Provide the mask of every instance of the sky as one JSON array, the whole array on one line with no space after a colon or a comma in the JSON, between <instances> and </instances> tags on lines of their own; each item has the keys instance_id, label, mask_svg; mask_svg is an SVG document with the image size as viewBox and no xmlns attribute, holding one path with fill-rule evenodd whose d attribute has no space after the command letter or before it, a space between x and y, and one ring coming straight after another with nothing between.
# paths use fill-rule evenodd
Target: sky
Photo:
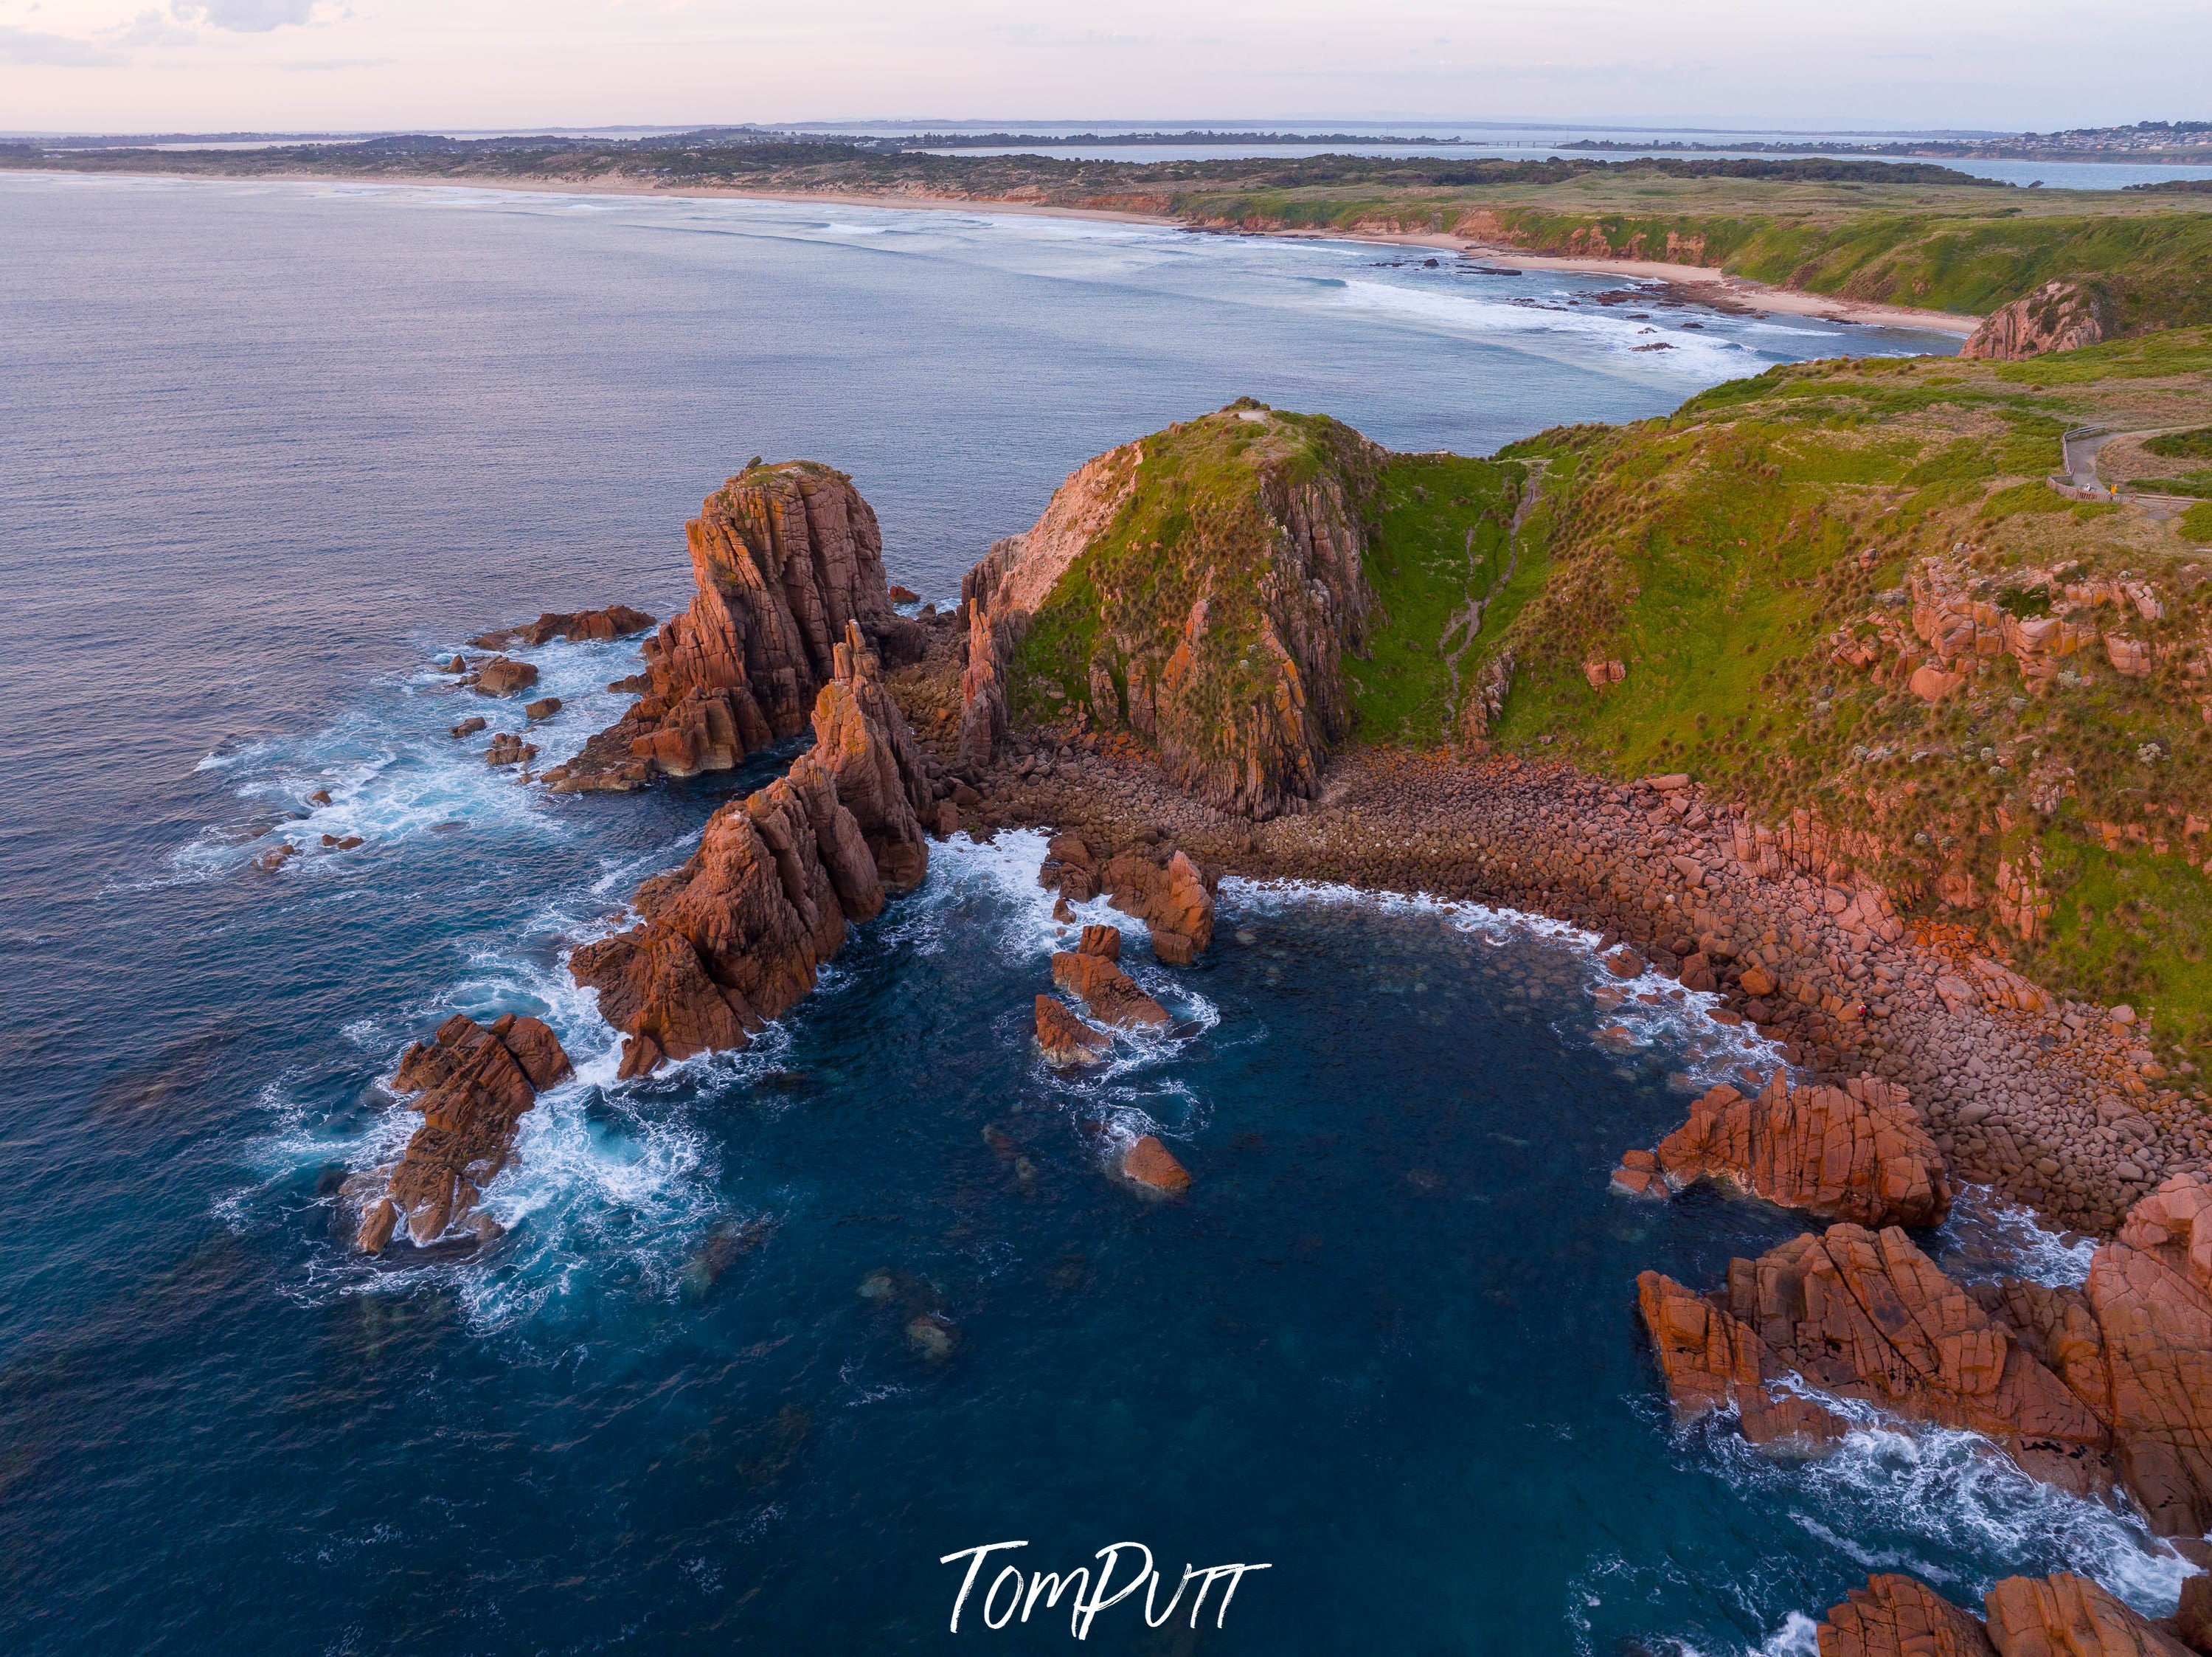
<instances>
[{"instance_id":1,"label":"sky","mask_svg":"<svg viewBox=\"0 0 2212 1657\"><path fill-rule=\"evenodd\" d=\"M1850 8L1802 0L0 0L0 131L94 132L496 128L915 119L1021 120L1531 120L1587 124L2028 130L2212 117L2212 0L2136 0L2121 28L2083 0L1863 0Z\"/></svg>"}]
</instances>

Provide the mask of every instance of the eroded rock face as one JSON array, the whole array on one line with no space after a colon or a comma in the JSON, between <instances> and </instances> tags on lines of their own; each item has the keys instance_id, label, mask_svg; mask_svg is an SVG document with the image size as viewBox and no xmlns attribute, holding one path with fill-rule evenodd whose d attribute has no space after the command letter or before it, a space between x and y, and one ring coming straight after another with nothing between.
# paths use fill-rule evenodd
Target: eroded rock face
<instances>
[{"instance_id":1,"label":"eroded rock face","mask_svg":"<svg viewBox=\"0 0 2212 1657\"><path fill-rule=\"evenodd\" d=\"M1820 1236L1806 1234L1755 1260L1732 1260L1726 1290L1707 1298L1701 1325L1683 1286L1650 1272L1639 1280L1639 1297L1677 1411L1689 1416L1731 1403L1743 1410L1746 1435L1760 1443L1782 1435L1832 1437L1844 1429L1823 1406L1795 1398L1772 1383L1793 1373L1824 1393L1870 1404L1895 1416L1978 1432L2001 1446L2033 1475L2081 1493L2100 1490L2111 1482L2106 1427L2016 1336L1934 1265L1898 1227L1875 1232L1842 1223Z\"/></svg>"},{"instance_id":2,"label":"eroded rock face","mask_svg":"<svg viewBox=\"0 0 2212 1657\"><path fill-rule=\"evenodd\" d=\"M1362 644L1373 597L1364 575L1364 508L1382 452L1339 422L1281 415L1248 400L1099 456L1068 478L1031 532L998 544L963 583L963 615L968 634L960 754L967 765L990 765L1018 703L1046 720L1127 730L1153 747L1176 784L1210 804L1262 819L1318 792L1320 762L1349 732L1349 700L1340 657ZM1024 644L1034 618L1060 617L1056 635L1088 637L1089 661L1024 664Z\"/></svg>"},{"instance_id":3,"label":"eroded rock face","mask_svg":"<svg viewBox=\"0 0 2212 1657\"><path fill-rule=\"evenodd\" d=\"M701 515L686 525L698 595L686 612L665 623L645 645L647 694L573 760L547 775L556 791L641 787L655 774L678 776L733 768L746 754L801 730L820 688L836 677L836 649L855 624L870 649L906 653L919 643L915 625L896 616L888 598L877 518L847 475L816 462L751 466L707 497Z\"/></svg>"},{"instance_id":4,"label":"eroded rock face","mask_svg":"<svg viewBox=\"0 0 2212 1657\"><path fill-rule=\"evenodd\" d=\"M921 817L934 807L933 787L906 722L884 689L877 658L868 649L858 622L852 622L833 654L833 677L817 698L812 718L817 743L811 756L835 783L837 798L856 821L885 887L898 892L919 885L927 869L927 852Z\"/></svg>"},{"instance_id":5,"label":"eroded rock face","mask_svg":"<svg viewBox=\"0 0 2212 1657\"><path fill-rule=\"evenodd\" d=\"M2212 1526L2212 1181L2200 1173L2171 1177L2131 1211L2117 1240L2100 1246L2093 1260L2085 1295L2101 1335L2110 1413L2124 1477L2160 1535L2198 1535Z\"/></svg>"},{"instance_id":6,"label":"eroded rock face","mask_svg":"<svg viewBox=\"0 0 2212 1657\"><path fill-rule=\"evenodd\" d=\"M2017 360L2100 343L2112 332L2113 319L2109 298L2093 283L2055 278L2034 291L1990 313L1966 340L1959 353L1962 357Z\"/></svg>"},{"instance_id":7,"label":"eroded rock face","mask_svg":"<svg viewBox=\"0 0 2212 1657\"><path fill-rule=\"evenodd\" d=\"M1909 1576L1878 1574L1830 1611L1817 1630L1819 1657L2187 1657L2188 1648L2096 1583L2068 1572L2041 1579L2018 1576L2000 1580L1984 1598L1987 1624Z\"/></svg>"},{"instance_id":8,"label":"eroded rock face","mask_svg":"<svg viewBox=\"0 0 2212 1657\"><path fill-rule=\"evenodd\" d=\"M960 612L968 633L967 662L963 675L959 753L963 765L987 765L992 762L1009 722L1007 677L1015 646L1055 583L1093 539L1107 528L1133 487L1142 446L1130 443L1096 457L1067 478L1030 531L998 541L963 580Z\"/></svg>"},{"instance_id":9,"label":"eroded rock face","mask_svg":"<svg viewBox=\"0 0 2212 1657\"><path fill-rule=\"evenodd\" d=\"M854 630L832 656L836 678L817 698L817 749L796 759L784 778L719 809L707 824L699 849L682 868L645 881L632 901L642 921L625 933L576 948L569 963L577 982L598 990L602 1016L627 1033L619 1072L624 1077L649 1073L664 1060L747 1045L751 1033L792 1007L814 986L817 968L842 948L848 926L880 913L886 887L902 890L921 880L927 859L906 790L923 784L904 770L901 752L913 753L912 737L879 690L879 665ZM840 774L849 778L876 831L873 838L841 796Z\"/></svg>"},{"instance_id":10,"label":"eroded rock face","mask_svg":"<svg viewBox=\"0 0 2212 1657\"><path fill-rule=\"evenodd\" d=\"M1748 1099L1726 1083L1711 1089L1692 1105L1687 1122L1662 1142L1655 1154L1657 1169L1674 1189L1706 1179L1723 1181L1778 1204L1866 1226L1928 1227L1940 1223L1949 1209L1951 1193L1941 1156L1903 1087L1866 1075L1844 1085L1792 1087L1778 1072L1756 1099Z\"/></svg>"},{"instance_id":11,"label":"eroded rock face","mask_svg":"<svg viewBox=\"0 0 2212 1657\"><path fill-rule=\"evenodd\" d=\"M1170 964L1188 965L1211 943L1215 917L1215 898L1197 865L1181 850L1163 846L1122 853L1107 861L1100 868L1099 883L1115 908L1146 923L1156 956Z\"/></svg>"},{"instance_id":12,"label":"eroded rock face","mask_svg":"<svg viewBox=\"0 0 2212 1657\"><path fill-rule=\"evenodd\" d=\"M471 682L471 687L478 693L491 696L507 696L536 683L539 671L533 664L514 661L503 655L496 655L477 669Z\"/></svg>"},{"instance_id":13,"label":"eroded rock face","mask_svg":"<svg viewBox=\"0 0 2212 1657\"><path fill-rule=\"evenodd\" d=\"M2188 1648L2140 1615L2094 1581L2067 1572L2040 1579L2019 1576L2000 1580L1984 1599L1990 1640L2001 1657L2189 1657Z\"/></svg>"},{"instance_id":14,"label":"eroded rock face","mask_svg":"<svg viewBox=\"0 0 2212 1657\"><path fill-rule=\"evenodd\" d=\"M1053 997L1040 993L1035 1002L1035 1033L1038 1047L1048 1062L1057 1065L1085 1064L1101 1062L1111 1047L1111 1038L1073 1014Z\"/></svg>"},{"instance_id":15,"label":"eroded rock face","mask_svg":"<svg viewBox=\"0 0 2212 1657\"><path fill-rule=\"evenodd\" d=\"M1052 956L1054 983L1080 998L1093 1017L1113 1027L1164 1027L1170 1020L1162 1004L1141 990L1115 962L1101 955L1063 951Z\"/></svg>"},{"instance_id":16,"label":"eroded rock face","mask_svg":"<svg viewBox=\"0 0 2212 1657\"><path fill-rule=\"evenodd\" d=\"M1894 1574L1871 1575L1865 1588L1851 1590L1846 1601L1831 1608L1816 1632L1820 1657L1996 1657L1980 1620L1913 1578Z\"/></svg>"},{"instance_id":17,"label":"eroded rock face","mask_svg":"<svg viewBox=\"0 0 2212 1657\"><path fill-rule=\"evenodd\" d=\"M422 1094L416 1106L424 1117L389 1176L386 1193L368 1203L356 1241L366 1252L380 1252L402 1222L416 1245L428 1244L464 1217L510 1156L520 1118L533 1106L537 1093L571 1074L571 1064L552 1030L538 1019L507 1014L486 1027L459 1014L441 1026L432 1041L414 1045L403 1056L394 1083L400 1091Z\"/></svg>"}]
</instances>

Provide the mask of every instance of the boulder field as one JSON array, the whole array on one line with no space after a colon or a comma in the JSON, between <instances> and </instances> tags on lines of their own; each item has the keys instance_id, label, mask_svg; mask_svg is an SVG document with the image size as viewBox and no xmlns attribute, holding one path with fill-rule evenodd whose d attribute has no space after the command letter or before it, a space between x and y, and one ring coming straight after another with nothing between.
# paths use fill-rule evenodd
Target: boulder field
<instances>
[{"instance_id":1,"label":"boulder field","mask_svg":"<svg viewBox=\"0 0 2212 1657\"><path fill-rule=\"evenodd\" d=\"M811 991L818 967L841 949L849 924L871 919L883 909L886 893L908 890L923 878L928 857L916 807L933 799L933 785L896 711L882 691L879 664L857 621L849 621L814 705L815 746L769 786L720 807L708 822L698 850L681 868L645 881L632 901L641 922L625 932L574 949L569 965L578 984L598 990L601 1015L626 1035L619 1071L625 1077L649 1073L665 1059L747 1045L754 1033Z\"/></svg>"},{"instance_id":2,"label":"boulder field","mask_svg":"<svg viewBox=\"0 0 2212 1657\"><path fill-rule=\"evenodd\" d=\"M1731 1260L1724 1288L1702 1296L1656 1271L1638 1277L1639 1307L1679 1418L1733 1410L1753 1443L1814 1445L1841 1435L1849 1423L1796 1385L1801 1380L1829 1398L1868 1403L1893 1417L1977 1431L2002 1447L2032 1475L2085 1494L2124 1485L2159 1535L2193 1538L2212 1527L2212 1179L2191 1173L2172 1177L2134 1209L2118 1237L2097 1249L2086 1284L2078 1288L2010 1280L1962 1286L1942 1273L1899 1227L1875 1233L1847 1222L1801 1236L1754 1260Z\"/></svg>"}]
</instances>

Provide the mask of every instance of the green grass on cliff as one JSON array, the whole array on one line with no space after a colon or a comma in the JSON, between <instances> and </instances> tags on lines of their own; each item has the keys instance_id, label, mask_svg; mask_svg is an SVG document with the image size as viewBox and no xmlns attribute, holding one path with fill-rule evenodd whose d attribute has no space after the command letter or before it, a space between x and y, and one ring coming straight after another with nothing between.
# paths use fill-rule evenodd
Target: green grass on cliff
<instances>
[{"instance_id":1,"label":"green grass on cliff","mask_svg":"<svg viewBox=\"0 0 2212 1657\"><path fill-rule=\"evenodd\" d=\"M1091 698L1093 662L1108 667L1121 706L1092 710L1109 727L1126 717L1129 674L1158 670L1178 642L1199 599L1205 598L1208 619L1183 705L1202 722L1226 731L1249 704L1273 693L1273 670L1258 645L1269 606L1264 585L1279 527L1259 498L1266 487L1296 487L1328 471L1344 484L1356 513L1375 488L1368 452L1356 433L1328 417L1272 411L1249 403L1149 436L1130 498L1054 586L1016 650L1012 672L1012 711L1022 722L1050 722Z\"/></svg>"},{"instance_id":2,"label":"green grass on cliff","mask_svg":"<svg viewBox=\"0 0 2212 1657\"><path fill-rule=\"evenodd\" d=\"M1527 472L1523 466L1444 454L1396 455L1381 471L1370 509L1370 540L1364 568L1377 605L1364 652L1345 661L1358 736L1371 740L1438 743L1450 739L1459 703L1462 662L1480 659L1477 643L1498 633L1541 581L1542 558L1513 545L1510 529Z\"/></svg>"},{"instance_id":3,"label":"green grass on cliff","mask_svg":"<svg viewBox=\"0 0 2212 1657\"><path fill-rule=\"evenodd\" d=\"M2049 938L2014 955L2061 992L2150 1006L2161 1037L2212 1042L2212 891L2182 854L2212 838L2185 834L2189 819L2212 819L2212 734L2197 705L2212 690L2188 672L2212 628L2212 585L2194 575L2189 523L2163 524L2130 507L2069 502L2047 485L2063 429L2095 419L2117 430L2187 425L2212 413L2212 332L2148 336L2056 358L2002 365L1930 359L1796 364L1706 392L1666 420L1553 432L1504 451L1504 458L1546 462L1553 493L1547 581L1492 648L1512 650L1517 668L1495 740L1623 776L1683 769L1772 822L1799 807L1881 844L1875 870L1906 900L1933 911L1964 876L1985 902L2000 859L2039 846L2055 912ZM2015 572L2069 566L2071 581L2127 573L2152 579L2168 609L2157 621L2129 612L2123 631L2164 652L2148 679L2121 677L2094 644L2038 686L2008 657L1934 704L1835 656L1838 637L1873 636L1875 618L1892 617L1908 637L1907 667L1924 658L1902 586L1920 558L1948 561L1984 599L2018 616L2049 612L2052 595ZM1624 684L1593 691L1580 663L1600 655L1626 663Z\"/></svg>"}]
</instances>

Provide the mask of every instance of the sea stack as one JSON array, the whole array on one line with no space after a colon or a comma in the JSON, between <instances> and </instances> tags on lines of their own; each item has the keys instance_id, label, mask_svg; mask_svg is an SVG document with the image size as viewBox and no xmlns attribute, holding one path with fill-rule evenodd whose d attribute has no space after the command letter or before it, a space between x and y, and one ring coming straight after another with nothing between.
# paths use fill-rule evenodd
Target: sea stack
<instances>
[{"instance_id":1,"label":"sea stack","mask_svg":"<svg viewBox=\"0 0 2212 1657\"><path fill-rule=\"evenodd\" d=\"M697 594L689 609L664 624L645 644L647 693L572 760L546 774L555 792L638 789L659 774L678 777L734 768L748 753L802 731L818 691L835 678L837 646L856 625L866 649L902 661L920 649L917 625L896 615L889 598L878 520L848 475L811 460L751 466L705 498L701 515L685 525Z\"/></svg>"}]
</instances>

